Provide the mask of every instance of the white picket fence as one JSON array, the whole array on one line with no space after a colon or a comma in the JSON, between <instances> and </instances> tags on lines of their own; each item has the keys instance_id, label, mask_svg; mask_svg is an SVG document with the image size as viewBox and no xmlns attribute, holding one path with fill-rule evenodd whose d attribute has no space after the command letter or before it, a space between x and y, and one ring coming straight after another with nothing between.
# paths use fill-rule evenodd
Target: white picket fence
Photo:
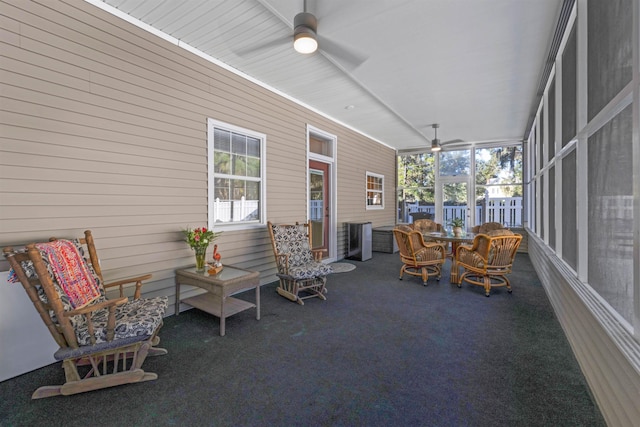
<instances>
[{"instance_id":1,"label":"white picket fence","mask_svg":"<svg viewBox=\"0 0 640 427\"><path fill-rule=\"evenodd\" d=\"M476 223L481 224L487 222L498 222L508 227L522 227L522 197L511 197L509 198L493 198L485 199L482 204L475 206L475 211ZM435 206L431 205L421 205L417 202L412 203L405 203L404 216L403 221L409 223L413 221L412 213L418 213L429 214L435 217ZM454 218L463 218L466 227L467 212L468 206L445 206L443 209L443 216L442 223L447 224Z\"/></svg>"},{"instance_id":2,"label":"white picket fence","mask_svg":"<svg viewBox=\"0 0 640 427\"><path fill-rule=\"evenodd\" d=\"M259 200L246 200L243 196L241 200L233 201L221 201L217 197L213 204L214 214L214 222L238 222L258 219Z\"/></svg>"}]
</instances>

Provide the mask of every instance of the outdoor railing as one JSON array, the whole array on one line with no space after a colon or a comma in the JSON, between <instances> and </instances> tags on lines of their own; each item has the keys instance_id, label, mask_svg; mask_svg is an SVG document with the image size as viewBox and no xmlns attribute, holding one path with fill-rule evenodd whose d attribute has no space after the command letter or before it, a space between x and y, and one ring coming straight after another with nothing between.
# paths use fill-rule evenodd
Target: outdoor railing
<instances>
[{"instance_id":1,"label":"outdoor railing","mask_svg":"<svg viewBox=\"0 0 640 427\"><path fill-rule=\"evenodd\" d=\"M479 204L475 206L475 213L476 223L481 224L487 222L498 222L507 227L522 227L522 197L508 197L506 198L493 198L485 199ZM435 218L435 206L431 205L421 205L417 202L404 204L404 217L400 219L404 222L413 222L413 216L410 214L420 213L430 215ZM445 224L449 223L453 218L462 218L465 222L465 227L469 227L466 223L468 206L465 205L461 206L444 206L442 222Z\"/></svg>"}]
</instances>

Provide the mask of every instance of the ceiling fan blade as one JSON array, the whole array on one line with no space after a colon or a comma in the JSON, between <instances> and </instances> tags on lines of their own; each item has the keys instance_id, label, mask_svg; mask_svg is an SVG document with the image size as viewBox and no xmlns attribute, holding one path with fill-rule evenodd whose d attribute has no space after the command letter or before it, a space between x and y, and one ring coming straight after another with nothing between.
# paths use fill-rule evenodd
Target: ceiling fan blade
<instances>
[{"instance_id":1,"label":"ceiling fan blade","mask_svg":"<svg viewBox=\"0 0 640 427\"><path fill-rule=\"evenodd\" d=\"M464 140L460 139L452 139L454 140L450 140L442 142L441 144L453 144L458 143L465 142Z\"/></svg>"},{"instance_id":2,"label":"ceiling fan blade","mask_svg":"<svg viewBox=\"0 0 640 427\"><path fill-rule=\"evenodd\" d=\"M259 51L264 51L268 50L288 44L292 44L292 36L288 35L273 40L248 46L247 47L236 50L235 53L240 56L246 56L255 53Z\"/></svg>"},{"instance_id":3,"label":"ceiling fan blade","mask_svg":"<svg viewBox=\"0 0 640 427\"><path fill-rule=\"evenodd\" d=\"M368 59L368 56L354 50L325 37L319 35L317 36L319 49L340 63L354 69L358 67Z\"/></svg>"}]
</instances>

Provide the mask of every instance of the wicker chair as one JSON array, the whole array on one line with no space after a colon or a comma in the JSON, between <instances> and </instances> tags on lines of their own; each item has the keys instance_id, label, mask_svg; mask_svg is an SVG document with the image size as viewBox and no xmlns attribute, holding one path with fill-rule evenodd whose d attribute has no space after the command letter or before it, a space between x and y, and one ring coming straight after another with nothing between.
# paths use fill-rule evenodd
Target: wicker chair
<instances>
[{"instance_id":1,"label":"wicker chair","mask_svg":"<svg viewBox=\"0 0 640 427\"><path fill-rule=\"evenodd\" d=\"M483 224L473 227L471 231L475 234L486 234L494 230L506 229L501 223L497 222L488 222Z\"/></svg>"},{"instance_id":2,"label":"wicker chair","mask_svg":"<svg viewBox=\"0 0 640 427\"><path fill-rule=\"evenodd\" d=\"M403 265L400 271L399 279L402 280L404 273L414 276L420 276L425 287L429 277L436 277L439 281L441 277L441 267L444 263L446 259L446 250L444 245L440 243L425 243L422 234L417 231L404 229L396 226L393 231L400 253L400 257Z\"/></svg>"},{"instance_id":3,"label":"wicker chair","mask_svg":"<svg viewBox=\"0 0 640 427\"><path fill-rule=\"evenodd\" d=\"M277 267L277 273L280 283L277 291L281 296L304 305L303 299L317 297L326 301L326 276L334 271L330 266L321 262L323 250L311 250L311 221L305 223L292 225L284 224L278 225L268 222L268 227Z\"/></svg>"},{"instance_id":4,"label":"wicker chair","mask_svg":"<svg viewBox=\"0 0 640 427\"><path fill-rule=\"evenodd\" d=\"M511 273L514 258L523 236L504 229L492 231L488 234L480 234L476 235L472 246L462 245L458 247L456 255L456 265L463 271L458 280L458 287L461 287L463 281L476 285L484 287L486 296L490 297L491 287L506 286L509 293L513 292L510 283L506 275Z\"/></svg>"},{"instance_id":5,"label":"wicker chair","mask_svg":"<svg viewBox=\"0 0 640 427\"><path fill-rule=\"evenodd\" d=\"M20 281L50 333L60 348L54 355L55 360L61 360L67 382L61 385L39 387L32 395L33 399L61 395L69 395L124 384L157 379L157 374L143 371L141 367L147 356L167 354L167 350L153 347L159 343L158 333L167 304L167 297L140 298L142 281L152 278L150 274L105 285L91 231L85 231L85 238L70 241L51 238L49 242L28 244L22 251L8 246L2 250L11 267L10 281ZM119 287L119 298L106 299L105 288ZM135 284L134 296L131 301L124 295L125 285ZM85 259L85 247L90 257Z\"/></svg>"},{"instance_id":6,"label":"wicker chair","mask_svg":"<svg viewBox=\"0 0 640 427\"><path fill-rule=\"evenodd\" d=\"M418 219L413 222L413 229L421 233L430 232L442 232L442 225L430 219Z\"/></svg>"}]
</instances>

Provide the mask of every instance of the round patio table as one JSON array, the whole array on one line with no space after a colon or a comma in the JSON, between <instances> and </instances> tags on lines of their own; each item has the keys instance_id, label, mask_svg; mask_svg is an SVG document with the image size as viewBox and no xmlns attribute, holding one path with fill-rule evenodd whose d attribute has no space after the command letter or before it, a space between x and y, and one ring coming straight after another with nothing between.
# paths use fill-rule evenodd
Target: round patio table
<instances>
[{"instance_id":1,"label":"round patio table","mask_svg":"<svg viewBox=\"0 0 640 427\"><path fill-rule=\"evenodd\" d=\"M456 236L451 233L443 232L424 232L423 237L428 240L439 242L450 242L452 250L451 253L451 260L452 258L450 277L450 282L457 284L459 271L456 260L456 252L459 245L465 243L472 243L476 235L475 233L468 232L464 232L460 235Z\"/></svg>"}]
</instances>

